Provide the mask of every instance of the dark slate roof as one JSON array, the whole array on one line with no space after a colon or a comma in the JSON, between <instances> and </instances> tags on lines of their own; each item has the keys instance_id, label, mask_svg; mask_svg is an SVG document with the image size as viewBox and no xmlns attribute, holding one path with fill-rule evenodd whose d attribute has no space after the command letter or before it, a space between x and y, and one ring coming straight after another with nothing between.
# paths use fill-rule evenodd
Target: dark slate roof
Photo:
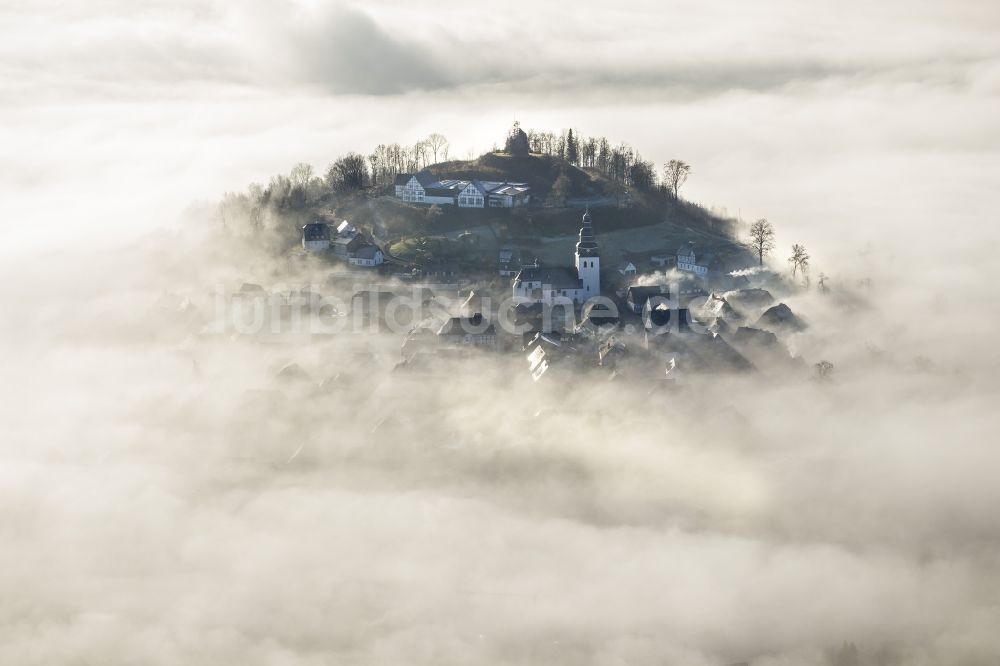
<instances>
[{"instance_id":1,"label":"dark slate roof","mask_svg":"<svg viewBox=\"0 0 1000 666\"><path fill-rule=\"evenodd\" d=\"M741 289L734 293L730 293L726 295L727 299L738 307L763 307L770 306L774 301L773 297L768 291L758 288L750 288L748 289Z\"/></svg>"},{"instance_id":2,"label":"dark slate roof","mask_svg":"<svg viewBox=\"0 0 1000 666\"><path fill-rule=\"evenodd\" d=\"M344 249L344 250L349 251L353 248L355 248L364 243L364 239L359 235L352 236L338 236L333 241L334 245Z\"/></svg>"},{"instance_id":3,"label":"dark slate roof","mask_svg":"<svg viewBox=\"0 0 1000 666\"><path fill-rule=\"evenodd\" d=\"M732 338L735 343L743 345L772 346L778 346L779 342L776 335L772 332L750 327L741 326L732 334Z\"/></svg>"},{"instance_id":4,"label":"dark slate roof","mask_svg":"<svg viewBox=\"0 0 1000 666\"><path fill-rule=\"evenodd\" d=\"M325 223L310 223L302 226L303 239L307 241L328 240L331 238L331 234L330 227Z\"/></svg>"},{"instance_id":5,"label":"dark slate roof","mask_svg":"<svg viewBox=\"0 0 1000 666\"><path fill-rule=\"evenodd\" d=\"M447 320L441 327L438 332L438 336L463 336L467 334L476 335L495 335L495 329L493 323L486 323L482 315L478 313L470 317L453 317Z\"/></svg>"},{"instance_id":6,"label":"dark slate roof","mask_svg":"<svg viewBox=\"0 0 1000 666\"><path fill-rule=\"evenodd\" d=\"M723 371L736 371L747 372L755 369L752 363L738 351L726 342L722 336L714 334L690 336L688 341L691 350L708 369Z\"/></svg>"},{"instance_id":7,"label":"dark slate roof","mask_svg":"<svg viewBox=\"0 0 1000 666\"><path fill-rule=\"evenodd\" d=\"M523 267L516 277L514 282L540 282L544 285L548 285L555 289L580 289L581 283L575 267L533 267Z\"/></svg>"},{"instance_id":8,"label":"dark slate roof","mask_svg":"<svg viewBox=\"0 0 1000 666\"><path fill-rule=\"evenodd\" d=\"M398 174L393 184L402 186L407 184L411 178L415 176L418 182L425 188L436 183L437 179L433 175L425 171L423 171L416 174Z\"/></svg>"},{"instance_id":9,"label":"dark slate roof","mask_svg":"<svg viewBox=\"0 0 1000 666\"><path fill-rule=\"evenodd\" d=\"M756 327L768 330L776 329L780 330L801 331L807 327L805 323L798 317L793 312L786 304L781 303L771 307L763 313L757 322Z\"/></svg>"},{"instance_id":10,"label":"dark slate roof","mask_svg":"<svg viewBox=\"0 0 1000 666\"><path fill-rule=\"evenodd\" d=\"M426 187L425 190L425 196L444 197L451 197L455 196L456 192L452 189L436 187Z\"/></svg>"},{"instance_id":11,"label":"dark slate roof","mask_svg":"<svg viewBox=\"0 0 1000 666\"><path fill-rule=\"evenodd\" d=\"M353 253L353 257L360 259L375 259L376 253L380 251L378 247L370 244L366 244L356 249Z\"/></svg>"},{"instance_id":12,"label":"dark slate roof","mask_svg":"<svg viewBox=\"0 0 1000 666\"><path fill-rule=\"evenodd\" d=\"M639 304L645 304L648 299L653 296L660 295L664 293L663 287L656 285L651 286L629 286L627 293L627 300L632 303Z\"/></svg>"},{"instance_id":13,"label":"dark slate roof","mask_svg":"<svg viewBox=\"0 0 1000 666\"><path fill-rule=\"evenodd\" d=\"M582 221L582 226L579 233L578 243L576 245L577 252L582 256L596 256L598 253L598 247L593 232L591 224L591 217L588 210L583 216Z\"/></svg>"}]
</instances>

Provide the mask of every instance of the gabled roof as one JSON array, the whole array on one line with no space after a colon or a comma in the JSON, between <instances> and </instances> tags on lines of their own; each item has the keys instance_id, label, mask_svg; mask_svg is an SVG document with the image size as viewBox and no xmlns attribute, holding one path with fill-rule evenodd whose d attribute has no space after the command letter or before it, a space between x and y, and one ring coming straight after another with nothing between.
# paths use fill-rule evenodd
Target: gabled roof
<instances>
[{"instance_id":1,"label":"gabled roof","mask_svg":"<svg viewBox=\"0 0 1000 666\"><path fill-rule=\"evenodd\" d=\"M491 323L487 323L481 314L478 313L470 317L453 317L449 319L442 325L437 334L439 336L463 336L467 334L472 335L495 335L495 326Z\"/></svg>"},{"instance_id":2,"label":"gabled roof","mask_svg":"<svg viewBox=\"0 0 1000 666\"><path fill-rule=\"evenodd\" d=\"M485 194L512 195L522 193L530 190L530 186L526 183L520 182L496 181L473 181L480 190Z\"/></svg>"},{"instance_id":3,"label":"gabled roof","mask_svg":"<svg viewBox=\"0 0 1000 666\"><path fill-rule=\"evenodd\" d=\"M582 284L574 267L540 267L532 266L522 268L515 278L515 283L526 282L540 282L544 285L549 285L554 289L579 289Z\"/></svg>"},{"instance_id":4,"label":"gabled roof","mask_svg":"<svg viewBox=\"0 0 1000 666\"><path fill-rule=\"evenodd\" d=\"M692 299L690 305L695 308L700 317L709 318L723 318L732 321L741 321L743 318L732 306L724 296L712 293L702 301L696 297Z\"/></svg>"},{"instance_id":5,"label":"gabled roof","mask_svg":"<svg viewBox=\"0 0 1000 666\"><path fill-rule=\"evenodd\" d=\"M333 244L339 246L349 249L363 243L363 238L360 234L351 236L351 235L338 236L333 240Z\"/></svg>"},{"instance_id":6,"label":"gabled roof","mask_svg":"<svg viewBox=\"0 0 1000 666\"><path fill-rule=\"evenodd\" d=\"M715 258L713 252L700 248L692 241L687 241L678 248L677 255L694 256L694 263L699 266L710 266Z\"/></svg>"},{"instance_id":7,"label":"gabled roof","mask_svg":"<svg viewBox=\"0 0 1000 666\"><path fill-rule=\"evenodd\" d=\"M633 303L640 304L644 304L650 297L664 293L663 287L656 285L650 286L629 286L627 293L627 300Z\"/></svg>"},{"instance_id":8,"label":"gabled roof","mask_svg":"<svg viewBox=\"0 0 1000 666\"><path fill-rule=\"evenodd\" d=\"M398 174L395 179L394 184L400 186L404 186L409 182L411 178L415 177L420 185L425 188L435 184L437 180L433 175L426 171L422 171L415 174L411 174L407 173L403 174Z\"/></svg>"},{"instance_id":9,"label":"gabled roof","mask_svg":"<svg viewBox=\"0 0 1000 666\"><path fill-rule=\"evenodd\" d=\"M446 197L452 197L457 196L458 190L448 187L440 187L436 185L425 187L425 196Z\"/></svg>"},{"instance_id":10,"label":"gabled roof","mask_svg":"<svg viewBox=\"0 0 1000 666\"><path fill-rule=\"evenodd\" d=\"M377 246L370 244L366 244L357 248L352 254L353 258L364 259L375 259L378 252L381 252Z\"/></svg>"},{"instance_id":11,"label":"gabled roof","mask_svg":"<svg viewBox=\"0 0 1000 666\"><path fill-rule=\"evenodd\" d=\"M492 195L504 195L515 196L529 190L530 188L524 185L518 185L507 183L500 185L489 192Z\"/></svg>"},{"instance_id":12,"label":"gabled roof","mask_svg":"<svg viewBox=\"0 0 1000 666\"><path fill-rule=\"evenodd\" d=\"M303 239L306 241L329 240L331 235L329 226L325 223L316 222L303 225L302 230Z\"/></svg>"}]
</instances>

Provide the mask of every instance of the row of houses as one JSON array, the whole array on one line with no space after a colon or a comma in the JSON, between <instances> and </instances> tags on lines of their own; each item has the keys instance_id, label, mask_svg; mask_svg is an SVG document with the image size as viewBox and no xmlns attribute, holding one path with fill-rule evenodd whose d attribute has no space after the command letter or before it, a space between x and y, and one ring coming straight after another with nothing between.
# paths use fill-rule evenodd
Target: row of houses
<instances>
[{"instance_id":1,"label":"row of houses","mask_svg":"<svg viewBox=\"0 0 1000 666\"><path fill-rule=\"evenodd\" d=\"M516 248L506 245L500 247L498 253L498 272L501 277L516 277L520 271L527 271L522 275L525 285L529 282L542 282L552 285L559 294L564 290L575 289L580 266L561 269L541 269L535 264L523 261L520 254ZM674 269L701 278L708 278L719 274L725 269L724 264L713 251L701 247L692 241L688 241L680 246L675 253L666 253L654 254L648 258L652 265L664 270ZM618 274L630 281L638 276L639 270L633 261L627 259L616 266Z\"/></svg>"},{"instance_id":2,"label":"row of houses","mask_svg":"<svg viewBox=\"0 0 1000 666\"><path fill-rule=\"evenodd\" d=\"M321 222L308 223L302 227L302 248L307 252L331 252L337 257L354 266L367 267L375 267L384 263L384 252L345 220L333 232L329 224Z\"/></svg>"},{"instance_id":3,"label":"row of houses","mask_svg":"<svg viewBox=\"0 0 1000 666\"><path fill-rule=\"evenodd\" d=\"M530 201L530 188L526 183L453 179L439 179L425 171L414 174L399 174L395 180L395 196L405 202L426 204L453 205L463 208L512 208L527 205Z\"/></svg>"}]
</instances>

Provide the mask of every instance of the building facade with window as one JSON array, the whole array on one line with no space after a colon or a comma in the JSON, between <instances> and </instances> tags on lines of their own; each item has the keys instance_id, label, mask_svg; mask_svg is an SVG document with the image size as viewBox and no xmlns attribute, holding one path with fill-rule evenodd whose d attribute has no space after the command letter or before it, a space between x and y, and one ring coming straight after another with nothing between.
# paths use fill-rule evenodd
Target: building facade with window
<instances>
[{"instance_id":1,"label":"building facade with window","mask_svg":"<svg viewBox=\"0 0 1000 666\"><path fill-rule=\"evenodd\" d=\"M453 205L463 208L512 208L527 205L530 201L530 186L524 183L453 179L437 179L426 171L415 174L399 174L395 180L395 196L403 202L422 204Z\"/></svg>"},{"instance_id":2,"label":"building facade with window","mask_svg":"<svg viewBox=\"0 0 1000 666\"><path fill-rule=\"evenodd\" d=\"M523 301L552 304L557 301L569 299L576 304L582 304L595 297L600 295L600 259L599 250L592 229L589 211L584 216L575 253L575 267L547 267L533 266L522 268L514 279L512 287L514 298Z\"/></svg>"},{"instance_id":3,"label":"building facade with window","mask_svg":"<svg viewBox=\"0 0 1000 666\"><path fill-rule=\"evenodd\" d=\"M676 255L676 268L681 271L688 272L700 277L707 277L709 272L717 268L717 264L714 254L703 250L695 245L694 241L689 241L678 248Z\"/></svg>"}]
</instances>

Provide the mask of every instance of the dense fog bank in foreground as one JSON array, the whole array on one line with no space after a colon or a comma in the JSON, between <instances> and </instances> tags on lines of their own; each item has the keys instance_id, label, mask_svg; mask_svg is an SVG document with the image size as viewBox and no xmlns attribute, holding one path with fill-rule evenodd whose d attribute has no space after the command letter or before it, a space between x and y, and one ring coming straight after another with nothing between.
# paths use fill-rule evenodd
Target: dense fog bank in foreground
<instances>
[{"instance_id":1,"label":"dense fog bank in foreground","mask_svg":"<svg viewBox=\"0 0 1000 666\"><path fill-rule=\"evenodd\" d=\"M650 393L649 386L584 378L556 389L532 384L520 355L441 364L431 376L392 373L399 356L399 336L346 334L306 343L209 334L175 305L184 298L203 304L214 285L322 280L322 274L289 274L260 257L203 256L179 238L86 258L51 257L7 265L3 293L11 307L1 330L5 383L0 408L5 431L0 447L0 661L25 665L93 661L108 664L533 663L986 664L1000 653L995 469L1000 455L989 433L997 432L997 355L987 333L993 316L949 298L959 287L935 277L937 290L876 274L864 308L847 311L814 290L789 301L813 326L788 342L809 363L826 357L836 365L833 382L813 382L807 375L694 377L683 390ZM278 378L278 371L293 361L309 377ZM102 279L84 268L100 262Z\"/></svg>"}]
</instances>

